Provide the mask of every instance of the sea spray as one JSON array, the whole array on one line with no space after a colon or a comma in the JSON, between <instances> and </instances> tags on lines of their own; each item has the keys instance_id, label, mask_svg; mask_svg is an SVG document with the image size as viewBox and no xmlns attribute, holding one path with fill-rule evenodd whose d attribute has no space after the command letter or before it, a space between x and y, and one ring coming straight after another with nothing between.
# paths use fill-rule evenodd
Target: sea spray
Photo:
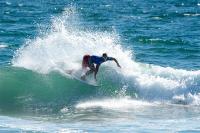
<instances>
[{"instance_id":1,"label":"sea spray","mask_svg":"<svg viewBox=\"0 0 200 133\"><path fill-rule=\"evenodd\" d=\"M15 66L22 67L33 70L43 73L48 73L52 71L58 67L69 70L74 69L79 69L81 66L81 61L84 54L95 54L101 56L103 52L107 52L109 56L114 56L119 60L123 58L131 58L132 56L131 52L127 50L123 51L121 46L118 42L118 35L114 33L103 32L93 31L87 31L79 30L78 26L69 25L67 20L72 17L74 12L71 12L71 10L66 10L61 17L54 18L51 31L43 37L38 37L30 42L24 47L20 49L16 55L17 58L13 58L13 65ZM67 14L66 11L70 11ZM114 65L109 64L112 66Z\"/></svg>"}]
</instances>

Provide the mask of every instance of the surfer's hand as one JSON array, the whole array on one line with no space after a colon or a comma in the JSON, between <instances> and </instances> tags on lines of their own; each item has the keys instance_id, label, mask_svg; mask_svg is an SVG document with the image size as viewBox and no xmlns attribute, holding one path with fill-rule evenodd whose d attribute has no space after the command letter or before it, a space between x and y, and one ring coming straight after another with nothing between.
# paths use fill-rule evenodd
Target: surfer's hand
<instances>
[{"instance_id":1,"label":"surfer's hand","mask_svg":"<svg viewBox=\"0 0 200 133\"><path fill-rule=\"evenodd\" d=\"M117 66L120 68L122 67L118 64Z\"/></svg>"}]
</instances>

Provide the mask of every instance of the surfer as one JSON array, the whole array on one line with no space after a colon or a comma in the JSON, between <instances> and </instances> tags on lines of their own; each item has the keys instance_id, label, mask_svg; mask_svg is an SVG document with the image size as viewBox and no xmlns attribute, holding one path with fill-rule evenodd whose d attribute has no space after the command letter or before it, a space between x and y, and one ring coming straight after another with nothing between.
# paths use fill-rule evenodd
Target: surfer
<instances>
[{"instance_id":1,"label":"surfer","mask_svg":"<svg viewBox=\"0 0 200 133\"><path fill-rule=\"evenodd\" d=\"M81 77L82 80L85 80L85 77L88 75L93 73L94 71L94 77L96 81L96 76L98 72L99 68L99 67L103 62L110 61L115 61L117 65L117 66L121 68L121 67L116 59L112 57L108 57L106 53L102 53L104 54L100 57L101 56L90 55L92 56L88 55L84 55L83 57L82 64L82 69L85 70L87 69L85 68L89 67L90 70L89 70L82 76Z\"/></svg>"}]
</instances>

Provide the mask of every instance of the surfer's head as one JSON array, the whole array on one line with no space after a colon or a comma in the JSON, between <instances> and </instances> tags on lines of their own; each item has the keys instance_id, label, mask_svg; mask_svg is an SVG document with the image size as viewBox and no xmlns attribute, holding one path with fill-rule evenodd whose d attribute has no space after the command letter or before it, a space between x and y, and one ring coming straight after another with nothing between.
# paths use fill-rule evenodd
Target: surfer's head
<instances>
[{"instance_id":1,"label":"surfer's head","mask_svg":"<svg viewBox=\"0 0 200 133\"><path fill-rule=\"evenodd\" d=\"M108 57L106 53L103 53L102 56L105 60L107 60L107 56Z\"/></svg>"}]
</instances>

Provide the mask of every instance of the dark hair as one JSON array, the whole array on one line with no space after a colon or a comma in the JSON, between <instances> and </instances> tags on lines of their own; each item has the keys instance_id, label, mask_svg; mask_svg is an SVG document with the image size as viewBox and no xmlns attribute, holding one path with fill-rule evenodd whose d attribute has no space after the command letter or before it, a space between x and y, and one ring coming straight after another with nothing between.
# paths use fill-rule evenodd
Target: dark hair
<instances>
[{"instance_id":1,"label":"dark hair","mask_svg":"<svg viewBox=\"0 0 200 133\"><path fill-rule=\"evenodd\" d=\"M102 56L106 56L107 58L107 54L105 53L103 53Z\"/></svg>"}]
</instances>

